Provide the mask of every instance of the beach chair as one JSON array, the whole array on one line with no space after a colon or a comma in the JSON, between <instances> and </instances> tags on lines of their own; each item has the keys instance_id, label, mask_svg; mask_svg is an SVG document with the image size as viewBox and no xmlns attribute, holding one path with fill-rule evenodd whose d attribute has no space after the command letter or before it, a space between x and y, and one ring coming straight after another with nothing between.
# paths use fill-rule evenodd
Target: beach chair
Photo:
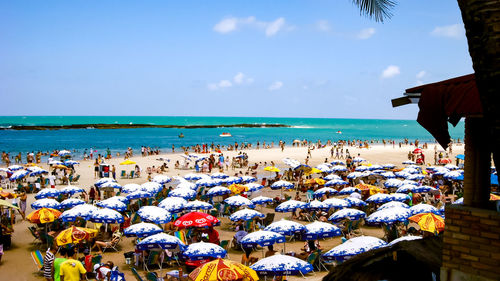
<instances>
[{"instance_id":1,"label":"beach chair","mask_svg":"<svg viewBox=\"0 0 500 281\"><path fill-rule=\"evenodd\" d=\"M307 262L313 266L313 272L314 270L314 269L318 269L319 272L320 270L318 268L317 264L318 258L319 256L317 251L310 253L306 260Z\"/></svg>"},{"instance_id":2,"label":"beach chair","mask_svg":"<svg viewBox=\"0 0 500 281\"><path fill-rule=\"evenodd\" d=\"M131 270L133 274L137 281L144 281L137 271L133 266L131 269Z\"/></svg>"},{"instance_id":3,"label":"beach chair","mask_svg":"<svg viewBox=\"0 0 500 281\"><path fill-rule=\"evenodd\" d=\"M41 241L39 236L35 231L36 228L33 226L34 227L29 227L27 228L31 231L30 232L34 238L33 242L31 243L37 244L41 244Z\"/></svg>"},{"instance_id":4,"label":"beach chair","mask_svg":"<svg viewBox=\"0 0 500 281\"><path fill-rule=\"evenodd\" d=\"M146 279L149 281L157 281L158 279L158 275L154 272L148 272L146 275Z\"/></svg>"},{"instance_id":5,"label":"beach chair","mask_svg":"<svg viewBox=\"0 0 500 281\"><path fill-rule=\"evenodd\" d=\"M226 250L227 250L227 248L229 244L229 240L221 240L219 246Z\"/></svg>"},{"instance_id":6,"label":"beach chair","mask_svg":"<svg viewBox=\"0 0 500 281\"><path fill-rule=\"evenodd\" d=\"M135 171L130 171L130 173L128 177L128 178L133 179L134 177L134 175Z\"/></svg>"},{"instance_id":7,"label":"beach chair","mask_svg":"<svg viewBox=\"0 0 500 281\"><path fill-rule=\"evenodd\" d=\"M128 178L128 177L125 170L122 170L120 175L121 179L125 179Z\"/></svg>"},{"instance_id":8,"label":"beach chair","mask_svg":"<svg viewBox=\"0 0 500 281\"><path fill-rule=\"evenodd\" d=\"M118 245L121 241L123 237L123 235L121 232L117 231L118 232L113 233L111 243L106 243L106 246L102 248L102 252L104 253L106 249L112 249L117 252L119 251L117 248Z\"/></svg>"},{"instance_id":9,"label":"beach chair","mask_svg":"<svg viewBox=\"0 0 500 281\"><path fill-rule=\"evenodd\" d=\"M330 271L329 270L324 261L322 257L322 253L321 250L317 249L319 250L316 250L316 251L318 255L317 262L319 271L323 270L322 269L323 267L326 271Z\"/></svg>"},{"instance_id":10,"label":"beach chair","mask_svg":"<svg viewBox=\"0 0 500 281\"><path fill-rule=\"evenodd\" d=\"M36 266L37 266L38 270L42 270L43 266L43 257L40 251L38 250L31 252L31 255Z\"/></svg>"},{"instance_id":11,"label":"beach chair","mask_svg":"<svg viewBox=\"0 0 500 281\"><path fill-rule=\"evenodd\" d=\"M160 267L159 260L160 252L158 251L151 251L148 256L144 263L144 270L149 271L150 271L149 268L150 267L153 265Z\"/></svg>"},{"instance_id":12,"label":"beach chair","mask_svg":"<svg viewBox=\"0 0 500 281\"><path fill-rule=\"evenodd\" d=\"M73 183L77 183L79 181L80 175L75 175L77 176L73 178L71 182Z\"/></svg>"}]
</instances>

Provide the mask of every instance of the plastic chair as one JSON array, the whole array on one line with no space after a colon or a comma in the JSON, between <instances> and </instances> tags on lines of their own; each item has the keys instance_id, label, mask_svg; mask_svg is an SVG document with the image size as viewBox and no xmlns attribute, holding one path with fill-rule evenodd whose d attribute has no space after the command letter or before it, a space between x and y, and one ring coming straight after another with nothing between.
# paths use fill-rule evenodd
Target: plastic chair
<instances>
[{"instance_id":1,"label":"plastic chair","mask_svg":"<svg viewBox=\"0 0 500 281\"><path fill-rule=\"evenodd\" d=\"M146 275L146 279L149 281L157 281L158 279L158 275L154 272L148 272Z\"/></svg>"},{"instance_id":2,"label":"plastic chair","mask_svg":"<svg viewBox=\"0 0 500 281\"><path fill-rule=\"evenodd\" d=\"M144 281L135 268L132 267L131 270L133 274L137 281Z\"/></svg>"},{"instance_id":3,"label":"plastic chair","mask_svg":"<svg viewBox=\"0 0 500 281\"><path fill-rule=\"evenodd\" d=\"M41 270L43 267L43 257L40 251L38 250L31 252L31 255L36 266L37 266L38 270Z\"/></svg>"}]
</instances>

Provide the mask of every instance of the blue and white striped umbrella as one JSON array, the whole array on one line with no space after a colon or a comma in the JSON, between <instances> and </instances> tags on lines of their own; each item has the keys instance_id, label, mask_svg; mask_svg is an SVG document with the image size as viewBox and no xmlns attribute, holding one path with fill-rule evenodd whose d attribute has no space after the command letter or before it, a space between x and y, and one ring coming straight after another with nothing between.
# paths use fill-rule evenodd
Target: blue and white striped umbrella
<instances>
[{"instance_id":1,"label":"blue and white striped umbrella","mask_svg":"<svg viewBox=\"0 0 500 281\"><path fill-rule=\"evenodd\" d=\"M393 193L389 195L390 201L396 201L403 202L411 199L408 195L400 193Z\"/></svg>"},{"instance_id":2,"label":"blue and white striped umbrella","mask_svg":"<svg viewBox=\"0 0 500 281\"><path fill-rule=\"evenodd\" d=\"M328 163L322 163L324 164L317 165L315 168L325 173L329 173L333 172L333 171L331 167L333 167Z\"/></svg>"},{"instance_id":3,"label":"blue and white striped umbrella","mask_svg":"<svg viewBox=\"0 0 500 281\"><path fill-rule=\"evenodd\" d=\"M325 200L322 202L326 204L331 208L337 208L339 209L349 207L349 204L346 200L337 198L330 198Z\"/></svg>"},{"instance_id":4,"label":"blue and white striped umbrella","mask_svg":"<svg viewBox=\"0 0 500 281\"><path fill-rule=\"evenodd\" d=\"M65 162L64 160L64 165L67 166L71 166L75 165L80 164L79 162L72 160L66 160Z\"/></svg>"},{"instance_id":5,"label":"blue and white striped umbrella","mask_svg":"<svg viewBox=\"0 0 500 281\"><path fill-rule=\"evenodd\" d=\"M401 193L416 192L414 191L417 187L417 186L409 184L405 184L407 185L403 185L397 188L396 193Z\"/></svg>"},{"instance_id":6,"label":"blue and white striped umbrella","mask_svg":"<svg viewBox=\"0 0 500 281\"><path fill-rule=\"evenodd\" d=\"M156 194L160 192L163 189L162 184L161 184L157 182L148 182L141 184L141 188L140 190L147 192L151 194Z\"/></svg>"},{"instance_id":7,"label":"blue and white striped umbrella","mask_svg":"<svg viewBox=\"0 0 500 281\"><path fill-rule=\"evenodd\" d=\"M252 203L254 203L256 205L262 205L270 203L274 202L273 201L273 199L268 197L262 196L261 196L251 199Z\"/></svg>"},{"instance_id":8,"label":"blue and white striped umbrella","mask_svg":"<svg viewBox=\"0 0 500 281\"><path fill-rule=\"evenodd\" d=\"M196 181L196 186L201 186L210 187L220 185L222 181L218 179L210 179L212 178L206 179L202 178L202 179Z\"/></svg>"},{"instance_id":9,"label":"blue and white striped umbrella","mask_svg":"<svg viewBox=\"0 0 500 281\"><path fill-rule=\"evenodd\" d=\"M381 170L383 169L383 166L376 164L373 165L368 167L368 168L370 171Z\"/></svg>"},{"instance_id":10,"label":"blue and white striped umbrella","mask_svg":"<svg viewBox=\"0 0 500 281\"><path fill-rule=\"evenodd\" d=\"M338 191L332 188L328 187L324 187L317 190L313 193L313 195L315 198L319 198L326 194L327 193L329 193L329 195L334 195L338 193Z\"/></svg>"},{"instance_id":11,"label":"blue and white striped umbrella","mask_svg":"<svg viewBox=\"0 0 500 281\"><path fill-rule=\"evenodd\" d=\"M347 197L343 199L348 202L350 207L356 206L357 207L362 207L367 205L368 204L364 201L355 197Z\"/></svg>"},{"instance_id":12,"label":"blue and white striped umbrella","mask_svg":"<svg viewBox=\"0 0 500 281\"><path fill-rule=\"evenodd\" d=\"M378 238L370 236L362 236L358 237L352 238L341 244L335 247L329 251L322 255L325 260L343 260L350 257L360 254L373 249L379 248L387 244L386 242Z\"/></svg>"},{"instance_id":13,"label":"blue and white striped umbrella","mask_svg":"<svg viewBox=\"0 0 500 281\"><path fill-rule=\"evenodd\" d=\"M402 172L405 172L411 174L419 174L421 173L421 169L417 166L413 167L407 167L402 170Z\"/></svg>"},{"instance_id":14,"label":"blue and white striped umbrella","mask_svg":"<svg viewBox=\"0 0 500 281\"><path fill-rule=\"evenodd\" d=\"M390 195L382 193L378 193L376 194L375 194L366 199L365 201L369 203L377 203L375 204L385 203L391 201Z\"/></svg>"},{"instance_id":15,"label":"blue and white striped umbrella","mask_svg":"<svg viewBox=\"0 0 500 281\"><path fill-rule=\"evenodd\" d=\"M459 168L458 166L451 164L447 164L443 167L449 170L458 170Z\"/></svg>"},{"instance_id":16,"label":"blue and white striped umbrella","mask_svg":"<svg viewBox=\"0 0 500 281\"><path fill-rule=\"evenodd\" d=\"M186 199L192 199L196 197L197 192L191 189L187 188L178 188L169 192L168 196L171 197L180 197Z\"/></svg>"},{"instance_id":17,"label":"blue and white striped umbrella","mask_svg":"<svg viewBox=\"0 0 500 281\"><path fill-rule=\"evenodd\" d=\"M148 222L152 222L157 224L161 224L170 222L172 217L170 213L166 210L162 208L155 206L144 206L139 209L137 213L141 219Z\"/></svg>"},{"instance_id":18,"label":"blue and white striped umbrella","mask_svg":"<svg viewBox=\"0 0 500 281\"><path fill-rule=\"evenodd\" d=\"M242 179L240 177L236 177L233 176L223 179L220 180L221 182L227 185L236 184L242 183Z\"/></svg>"},{"instance_id":19,"label":"blue and white striped umbrella","mask_svg":"<svg viewBox=\"0 0 500 281\"><path fill-rule=\"evenodd\" d=\"M186 210L194 211L197 210L209 210L213 208L214 207L210 204L209 203L197 200L193 201L191 201L186 204L184 208Z\"/></svg>"},{"instance_id":20,"label":"blue and white striped umbrella","mask_svg":"<svg viewBox=\"0 0 500 281\"><path fill-rule=\"evenodd\" d=\"M61 150L58 152L58 156L66 156L71 154L71 151L65 150Z\"/></svg>"},{"instance_id":21,"label":"blue and white striped umbrella","mask_svg":"<svg viewBox=\"0 0 500 281\"><path fill-rule=\"evenodd\" d=\"M24 169L24 167L19 165L12 165L8 166L8 169L11 171L15 171Z\"/></svg>"},{"instance_id":22,"label":"blue and white striped umbrella","mask_svg":"<svg viewBox=\"0 0 500 281\"><path fill-rule=\"evenodd\" d=\"M323 222L316 221L314 222L306 225L305 227L305 231L302 236L304 240L314 240L322 238L325 238L337 236L343 235L342 234L341 230L337 227L331 224Z\"/></svg>"},{"instance_id":23,"label":"blue and white striped umbrella","mask_svg":"<svg viewBox=\"0 0 500 281\"><path fill-rule=\"evenodd\" d=\"M106 182L105 182L99 185L99 188L117 188L117 189L121 188L121 185L116 182L108 181Z\"/></svg>"},{"instance_id":24,"label":"blue and white striped umbrella","mask_svg":"<svg viewBox=\"0 0 500 281\"><path fill-rule=\"evenodd\" d=\"M52 160L47 163L50 165L63 165L65 164L61 161L56 160Z\"/></svg>"},{"instance_id":25,"label":"blue and white striped umbrella","mask_svg":"<svg viewBox=\"0 0 500 281\"><path fill-rule=\"evenodd\" d=\"M401 208L406 208L406 209L410 208L407 204L400 202L396 201L393 201L386 203L380 206L377 210L377 211L387 209L396 207Z\"/></svg>"},{"instance_id":26,"label":"blue and white striped umbrella","mask_svg":"<svg viewBox=\"0 0 500 281\"><path fill-rule=\"evenodd\" d=\"M184 179L189 180L199 180L203 178L201 174L199 174L189 173L184 176Z\"/></svg>"},{"instance_id":27,"label":"blue and white striped umbrella","mask_svg":"<svg viewBox=\"0 0 500 281\"><path fill-rule=\"evenodd\" d=\"M398 207L393 207L395 208L390 208L377 211L373 213L364 220L369 224L377 225L383 223L388 224L392 224L398 222L403 222L407 220L411 215L411 213L409 209Z\"/></svg>"},{"instance_id":28,"label":"blue and white striped umbrella","mask_svg":"<svg viewBox=\"0 0 500 281\"><path fill-rule=\"evenodd\" d=\"M275 208L275 211L280 212L293 212L298 209L303 209L307 207L307 203L299 201L293 200L289 200L282 203Z\"/></svg>"},{"instance_id":29,"label":"blue and white striped umbrella","mask_svg":"<svg viewBox=\"0 0 500 281\"><path fill-rule=\"evenodd\" d=\"M348 174L347 177L347 178L351 179L360 178L358 177L363 177L363 173L359 172L352 172Z\"/></svg>"},{"instance_id":30,"label":"blue and white striped umbrella","mask_svg":"<svg viewBox=\"0 0 500 281\"><path fill-rule=\"evenodd\" d=\"M345 163L343 161L339 160L334 160L331 162L329 162L333 165L345 165Z\"/></svg>"},{"instance_id":31,"label":"blue and white striped umbrella","mask_svg":"<svg viewBox=\"0 0 500 281\"><path fill-rule=\"evenodd\" d=\"M242 176L241 178L243 183L252 183L257 181L257 178L250 176Z\"/></svg>"},{"instance_id":32,"label":"blue and white striped umbrella","mask_svg":"<svg viewBox=\"0 0 500 281\"><path fill-rule=\"evenodd\" d=\"M436 167L431 171L433 171L433 175L443 175L450 171L449 170L443 167Z\"/></svg>"},{"instance_id":33,"label":"blue and white striped umbrella","mask_svg":"<svg viewBox=\"0 0 500 281\"><path fill-rule=\"evenodd\" d=\"M360 189L353 187L347 187L343 188L343 189L339 191L339 195L349 195L354 192L361 193Z\"/></svg>"},{"instance_id":34,"label":"blue and white striped umbrella","mask_svg":"<svg viewBox=\"0 0 500 281\"><path fill-rule=\"evenodd\" d=\"M264 188L264 186L260 184L254 183L248 183L244 185L248 187L248 192L256 192L263 188Z\"/></svg>"},{"instance_id":35,"label":"blue and white striped umbrella","mask_svg":"<svg viewBox=\"0 0 500 281\"><path fill-rule=\"evenodd\" d=\"M388 179L388 180L384 182L384 186L389 188L394 187L399 187L403 185L403 181L402 181L398 179Z\"/></svg>"},{"instance_id":36,"label":"blue and white striped umbrella","mask_svg":"<svg viewBox=\"0 0 500 281\"><path fill-rule=\"evenodd\" d=\"M411 176L412 174L409 173L404 171L401 171L393 173L397 176L396 177L400 178L404 178L405 179Z\"/></svg>"},{"instance_id":37,"label":"blue and white striped umbrella","mask_svg":"<svg viewBox=\"0 0 500 281\"><path fill-rule=\"evenodd\" d=\"M292 221L283 219L272 223L266 227L265 227L264 231L270 231L282 234L288 236L293 235L296 233L302 232L305 230L305 226L299 223Z\"/></svg>"},{"instance_id":38,"label":"blue and white striped umbrella","mask_svg":"<svg viewBox=\"0 0 500 281\"><path fill-rule=\"evenodd\" d=\"M259 275L266 276L284 276L291 275L306 274L314 269L312 265L307 262L292 256L277 254L260 260L249 267L256 271Z\"/></svg>"},{"instance_id":39,"label":"blue and white striped umbrella","mask_svg":"<svg viewBox=\"0 0 500 281\"><path fill-rule=\"evenodd\" d=\"M137 191L136 191L126 195L126 199L130 200L137 199L147 198L154 197L154 195L148 192L140 190L139 190Z\"/></svg>"},{"instance_id":40,"label":"blue and white striped umbrella","mask_svg":"<svg viewBox=\"0 0 500 281\"><path fill-rule=\"evenodd\" d=\"M137 243L136 248L140 250L159 249L174 249L178 248L182 249L186 246L180 239L174 236L163 233L159 233L147 237L143 239Z\"/></svg>"},{"instance_id":41,"label":"blue and white striped umbrella","mask_svg":"<svg viewBox=\"0 0 500 281\"><path fill-rule=\"evenodd\" d=\"M61 195L61 191L56 189L50 188L47 188L40 190L35 196L36 199L41 199L45 198L54 197L54 198L59 196L60 193Z\"/></svg>"},{"instance_id":42,"label":"blue and white striped umbrella","mask_svg":"<svg viewBox=\"0 0 500 281\"><path fill-rule=\"evenodd\" d=\"M127 184L122 187L122 193L132 193L136 191L141 190L141 186L139 184L129 183L131 184Z\"/></svg>"},{"instance_id":43,"label":"blue and white striped umbrella","mask_svg":"<svg viewBox=\"0 0 500 281\"><path fill-rule=\"evenodd\" d=\"M425 175L421 174L413 174L411 175L406 179L411 180L421 180L425 178Z\"/></svg>"},{"instance_id":44,"label":"blue and white striped umbrella","mask_svg":"<svg viewBox=\"0 0 500 281\"><path fill-rule=\"evenodd\" d=\"M91 221L101 223L120 223L124 222L124 219L122 215L118 212L114 210L110 209L100 209L98 210L93 212L90 219Z\"/></svg>"},{"instance_id":45,"label":"blue and white striped umbrella","mask_svg":"<svg viewBox=\"0 0 500 281\"><path fill-rule=\"evenodd\" d=\"M422 213L433 213L437 215L441 215L440 214L439 210L435 207L431 205L422 203L420 203L409 208L411 215L416 215Z\"/></svg>"},{"instance_id":46,"label":"blue and white striped umbrella","mask_svg":"<svg viewBox=\"0 0 500 281\"><path fill-rule=\"evenodd\" d=\"M230 217L229 217L231 221L239 221L243 220L245 221L254 219L256 217L263 218L266 216L265 215L257 211L250 209L242 209L244 210L240 210L230 215Z\"/></svg>"},{"instance_id":47,"label":"blue and white striped umbrella","mask_svg":"<svg viewBox=\"0 0 500 281\"><path fill-rule=\"evenodd\" d=\"M68 185L68 186L65 187L61 189L60 190L61 193L66 194L72 195L78 193L80 193L86 191L82 188L81 187Z\"/></svg>"},{"instance_id":48,"label":"blue and white striped umbrella","mask_svg":"<svg viewBox=\"0 0 500 281\"><path fill-rule=\"evenodd\" d=\"M43 174L48 174L48 171L37 167L32 167L35 169L30 169L29 172L30 170L29 176L37 176Z\"/></svg>"},{"instance_id":49,"label":"blue and white striped umbrella","mask_svg":"<svg viewBox=\"0 0 500 281\"><path fill-rule=\"evenodd\" d=\"M440 209L439 207L439 209L438 212L439 210L439 215L442 215L442 217L445 213L445 205L442 205Z\"/></svg>"},{"instance_id":50,"label":"blue and white striped umbrella","mask_svg":"<svg viewBox=\"0 0 500 281\"><path fill-rule=\"evenodd\" d=\"M332 174L325 176L323 179L327 181L333 180L338 179L336 180L341 180L343 179L339 176L335 174Z\"/></svg>"},{"instance_id":51,"label":"blue and white striped umbrella","mask_svg":"<svg viewBox=\"0 0 500 281\"><path fill-rule=\"evenodd\" d=\"M361 157L354 157L352 161L355 163L367 162L367 160Z\"/></svg>"},{"instance_id":52,"label":"blue and white striped umbrella","mask_svg":"<svg viewBox=\"0 0 500 281\"><path fill-rule=\"evenodd\" d=\"M211 178L220 179L224 179L229 177L229 176L223 173L218 172L216 173L212 173L214 174L210 175Z\"/></svg>"},{"instance_id":53,"label":"blue and white striped umbrella","mask_svg":"<svg viewBox=\"0 0 500 281\"><path fill-rule=\"evenodd\" d=\"M434 191L437 191L437 189L433 187L429 186L418 186L414 188L414 192L418 193L422 193Z\"/></svg>"},{"instance_id":54,"label":"blue and white striped umbrella","mask_svg":"<svg viewBox=\"0 0 500 281\"><path fill-rule=\"evenodd\" d=\"M141 223L134 224L124 229L124 235L128 237L137 237L141 238L149 236L163 232L163 230L157 225L152 223L148 223L140 222Z\"/></svg>"},{"instance_id":55,"label":"blue and white striped umbrella","mask_svg":"<svg viewBox=\"0 0 500 281\"><path fill-rule=\"evenodd\" d=\"M13 181L22 179L27 176L28 176L30 172L26 170L17 170L9 177L10 181Z\"/></svg>"},{"instance_id":56,"label":"blue and white striped umbrella","mask_svg":"<svg viewBox=\"0 0 500 281\"><path fill-rule=\"evenodd\" d=\"M45 199L40 199L35 201L31 204L31 208L34 209L48 208L57 209L61 209L62 207L60 203L54 199L43 198Z\"/></svg>"},{"instance_id":57,"label":"blue and white striped umbrella","mask_svg":"<svg viewBox=\"0 0 500 281\"><path fill-rule=\"evenodd\" d=\"M226 250L220 246L212 243L199 242L197 243L193 243L187 246L187 247L183 253L183 255L191 260L201 260L211 258L224 258L227 254Z\"/></svg>"},{"instance_id":58,"label":"blue and white striped umbrella","mask_svg":"<svg viewBox=\"0 0 500 281\"><path fill-rule=\"evenodd\" d=\"M171 182L172 179L169 177L165 175L158 175L153 178L152 182L155 182L161 184L165 184Z\"/></svg>"},{"instance_id":59,"label":"blue and white striped umbrella","mask_svg":"<svg viewBox=\"0 0 500 281\"><path fill-rule=\"evenodd\" d=\"M406 185L408 184L418 186L419 184L419 183L412 180L409 180L407 179L402 181L402 185Z\"/></svg>"},{"instance_id":60,"label":"blue and white striped umbrella","mask_svg":"<svg viewBox=\"0 0 500 281\"><path fill-rule=\"evenodd\" d=\"M83 205L78 205L69 210L64 211L59 218L63 220L64 222L73 221L80 217L86 220L90 219L93 212L97 211L98 209L96 206L88 204L81 204Z\"/></svg>"},{"instance_id":61,"label":"blue and white striped umbrella","mask_svg":"<svg viewBox=\"0 0 500 281\"><path fill-rule=\"evenodd\" d=\"M398 243L403 241L407 241L418 240L424 238L421 236L417 236L409 235L407 236L403 236L396 239L387 244L387 246L391 246Z\"/></svg>"},{"instance_id":62,"label":"blue and white striped umbrella","mask_svg":"<svg viewBox=\"0 0 500 281\"><path fill-rule=\"evenodd\" d=\"M331 169L336 172L344 172L349 170L344 166L340 165L335 165L337 166L333 166Z\"/></svg>"},{"instance_id":63,"label":"blue and white striped umbrella","mask_svg":"<svg viewBox=\"0 0 500 281\"><path fill-rule=\"evenodd\" d=\"M385 164L381 166L385 169L394 169L395 167L395 165L391 163L387 163L389 164Z\"/></svg>"},{"instance_id":64,"label":"blue and white striped umbrella","mask_svg":"<svg viewBox=\"0 0 500 281\"><path fill-rule=\"evenodd\" d=\"M294 184L287 181L281 180L276 182L275 182L269 187L274 190L283 188L288 189L290 189L294 187Z\"/></svg>"},{"instance_id":65,"label":"blue and white striped umbrella","mask_svg":"<svg viewBox=\"0 0 500 281\"><path fill-rule=\"evenodd\" d=\"M231 193L231 190L226 187L220 186L216 186L211 188L207 191L206 196L210 197L226 195Z\"/></svg>"},{"instance_id":66,"label":"blue and white striped umbrella","mask_svg":"<svg viewBox=\"0 0 500 281\"><path fill-rule=\"evenodd\" d=\"M187 203L187 202L184 198L178 197L168 197L164 199L158 204L158 207L160 207L170 212L171 213L176 213L182 211Z\"/></svg>"},{"instance_id":67,"label":"blue and white striped umbrella","mask_svg":"<svg viewBox=\"0 0 500 281\"><path fill-rule=\"evenodd\" d=\"M412 165L416 164L416 162L411 160L405 160L407 161L403 161L402 164L407 165Z\"/></svg>"},{"instance_id":68,"label":"blue and white striped umbrella","mask_svg":"<svg viewBox=\"0 0 500 281\"><path fill-rule=\"evenodd\" d=\"M101 179L100 179L93 184L98 187L99 187L103 184L107 182L115 182L117 181L111 178L103 178Z\"/></svg>"},{"instance_id":69,"label":"blue and white striped umbrella","mask_svg":"<svg viewBox=\"0 0 500 281\"><path fill-rule=\"evenodd\" d=\"M126 197L122 196L114 196L107 199L110 200L117 200L126 204L128 204L129 200Z\"/></svg>"},{"instance_id":70,"label":"blue and white striped umbrella","mask_svg":"<svg viewBox=\"0 0 500 281\"><path fill-rule=\"evenodd\" d=\"M252 248L258 246L262 247L272 245L276 243L285 243L285 236L276 232L260 230L255 232L250 233L243 237L240 241L243 247L248 248Z\"/></svg>"},{"instance_id":71,"label":"blue and white striped umbrella","mask_svg":"<svg viewBox=\"0 0 500 281\"><path fill-rule=\"evenodd\" d=\"M461 180L463 178L463 174L461 172L454 170L456 171L450 171L444 174L443 176L445 179L452 180Z\"/></svg>"},{"instance_id":72,"label":"blue and white striped umbrella","mask_svg":"<svg viewBox=\"0 0 500 281\"><path fill-rule=\"evenodd\" d=\"M307 204L306 209L311 210L328 210L330 207L326 204L323 202L316 200L315 200L308 203Z\"/></svg>"},{"instance_id":73,"label":"blue and white striped umbrella","mask_svg":"<svg viewBox=\"0 0 500 281\"><path fill-rule=\"evenodd\" d=\"M381 175L381 176L387 179L395 179L396 177L396 175L392 172L384 172L379 174Z\"/></svg>"},{"instance_id":74,"label":"blue and white striped umbrella","mask_svg":"<svg viewBox=\"0 0 500 281\"><path fill-rule=\"evenodd\" d=\"M355 168L355 171L362 172L369 170L370 169L366 166L359 166Z\"/></svg>"},{"instance_id":75,"label":"blue and white striped umbrella","mask_svg":"<svg viewBox=\"0 0 500 281\"><path fill-rule=\"evenodd\" d=\"M366 217L366 213L360 210L350 208L346 208L335 212L327 219L334 222L338 222L341 221L345 219L356 220Z\"/></svg>"},{"instance_id":76,"label":"blue and white striped umbrella","mask_svg":"<svg viewBox=\"0 0 500 281\"><path fill-rule=\"evenodd\" d=\"M62 208L65 209L73 208L74 207L78 205L82 205L86 202L80 199L72 198L70 198L65 200L60 203Z\"/></svg>"},{"instance_id":77,"label":"blue and white striped umbrella","mask_svg":"<svg viewBox=\"0 0 500 281\"><path fill-rule=\"evenodd\" d=\"M334 179L329 181L324 184L325 187L333 186L344 185L348 184L348 182L340 179Z\"/></svg>"},{"instance_id":78,"label":"blue and white striped umbrella","mask_svg":"<svg viewBox=\"0 0 500 281\"><path fill-rule=\"evenodd\" d=\"M250 200L246 198L239 195L237 195L228 198L224 200L225 203L231 206L240 207L245 206L249 208L254 208L255 206Z\"/></svg>"},{"instance_id":79,"label":"blue and white striped umbrella","mask_svg":"<svg viewBox=\"0 0 500 281\"><path fill-rule=\"evenodd\" d=\"M118 200L114 199L105 199L107 200L103 200L96 203L96 205L103 208L107 208L115 210L120 212L123 211L127 210L127 205L124 203Z\"/></svg>"},{"instance_id":80,"label":"blue and white striped umbrella","mask_svg":"<svg viewBox=\"0 0 500 281\"><path fill-rule=\"evenodd\" d=\"M182 182L175 187L177 189L185 188L190 189L196 191L197 191L198 187L196 184L188 182Z\"/></svg>"}]
</instances>

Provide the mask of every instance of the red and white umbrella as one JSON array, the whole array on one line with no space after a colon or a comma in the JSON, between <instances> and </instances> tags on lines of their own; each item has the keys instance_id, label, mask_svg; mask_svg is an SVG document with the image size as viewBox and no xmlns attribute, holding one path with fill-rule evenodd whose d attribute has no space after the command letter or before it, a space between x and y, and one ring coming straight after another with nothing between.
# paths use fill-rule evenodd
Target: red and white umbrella
<instances>
[{"instance_id":1,"label":"red and white umbrella","mask_svg":"<svg viewBox=\"0 0 500 281\"><path fill-rule=\"evenodd\" d=\"M415 154L419 154L423 152L422 149L418 148L417 148L412 152Z\"/></svg>"},{"instance_id":2,"label":"red and white umbrella","mask_svg":"<svg viewBox=\"0 0 500 281\"><path fill-rule=\"evenodd\" d=\"M179 218L174 222L174 226L178 227L178 228L201 227L214 226L219 224L220 222L217 218L209 214L200 212L191 212L189 213L184 215Z\"/></svg>"}]
</instances>

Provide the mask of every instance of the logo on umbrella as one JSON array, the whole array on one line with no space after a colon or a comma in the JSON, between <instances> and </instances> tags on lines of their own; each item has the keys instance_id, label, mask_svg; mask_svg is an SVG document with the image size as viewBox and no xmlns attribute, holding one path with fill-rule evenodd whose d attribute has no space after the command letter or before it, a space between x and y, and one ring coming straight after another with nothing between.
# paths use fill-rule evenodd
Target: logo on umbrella
<instances>
[{"instance_id":1,"label":"logo on umbrella","mask_svg":"<svg viewBox=\"0 0 500 281\"><path fill-rule=\"evenodd\" d=\"M238 278L237 273L232 270L228 268L224 268L218 271L218 276L219 280L237 280Z\"/></svg>"}]
</instances>

